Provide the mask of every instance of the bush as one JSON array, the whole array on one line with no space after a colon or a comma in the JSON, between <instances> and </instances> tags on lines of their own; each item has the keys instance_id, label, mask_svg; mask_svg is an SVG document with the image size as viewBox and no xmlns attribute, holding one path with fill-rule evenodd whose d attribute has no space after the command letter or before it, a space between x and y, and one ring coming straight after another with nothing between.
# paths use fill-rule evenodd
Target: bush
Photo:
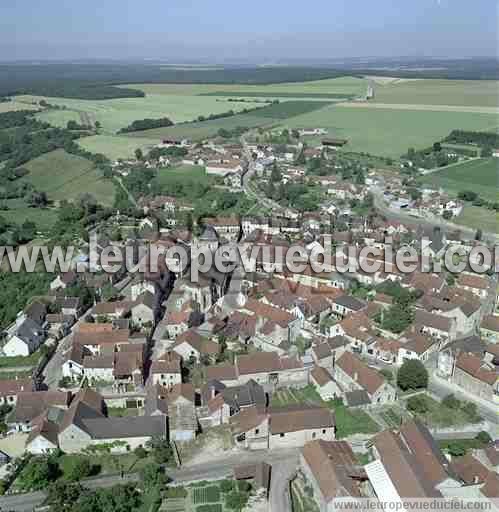
<instances>
[{"instance_id":1,"label":"bush","mask_svg":"<svg viewBox=\"0 0 499 512\"><path fill-rule=\"evenodd\" d=\"M449 394L442 399L442 405L451 409L458 409L461 407L461 403L453 394Z\"/></svg>"},{"instance_id":2,"label":"bush","mask_svg":"<svg viewBox=\"0 0 499 512\"><path fill-rule=\"evenodd\" d=\"M138 446L134 451L135 456L139 459L143 459L147 457L148 453L142 446Z\"/></svg>"},{"instance_id":3,"label":"bush","mask_svg":"<svg viewBox=\"0 0 499 512\"><path fill-rule=\"evenodd\" d=\"M485 445L487 445L491 443L492 441L492 439L490 435L485 431L481 431L476 437L476 440Z\"/></svg>"},{"instance_id":4,"label":"bush","mask_svg":"<svg viewBox=\"0 0 499 512\"><path fill-rule=\"evenodd\" d=\"M89 459L85 458L79 458L74 461L74 463L69 470L66 476L67 480L73 482L79 481L83 478L90 476L92 473L92 467Z\"/></svg>"},{"instance_id":5,"label":"bush","mask_svg":"<svg viewBox=\"0 0 499 512\"><path fill-rule=\"evenodd\" d=\"M406 360L399 369L397 376L397 385L404 391L411 389L417 389L426 388L428 384L428 372L422 363L419 360L413 359L411 360Z\"/></svg>"},{"instance_id":6,"label":"bush","mask_svg":"<svg viewBox=\"0 0 499 512\"><path fill-rule=\"evenodd\" d=\"M407 402L407 406L408 410L417 414L424 414L429 411L428 404L424 396L416 396L409 398Z\"/></svg>"},{"instance_id":7,"label":"bush","mask_svg":"<svg viewBox=\"0 0 499 512\"><path fill-rule=\"evenodd\" d=\"M248 501L249 497L248 495L240 492L233 491L226 496L225 503L226 507L230 509L239 511L243 509L246 505Z\"/></svg>"},{"instance_id":8,"label":"bush","mask_svg":"<svg viewBox=\"0 0 499 512\"><path fill-rule=\"evenodd\" d=\"M249 493L251 490L251 484L248 482L244 480L240 480L242 481L238 481L237 485L238 489L240 492Z\"/></svg>"},{"instance_id":9,"label":"bush","mask_svg":"<svg viewBox=\"0 0 499 512\"><path fill-rule=\"evenodd\" d=\"M226 493L231 492L234 488L233 481L229 480L223 480L220 484L220 488L222 493Z\"/></svg>"},{"instance_id":10,"label":"bush","mask_svg":"<svg viewBox=\"0 0 499 512\"><path fill-rule=\"evenodd\" d=\"M468 417L470 421L472 421L476 422L480 420L480 416L478 415L477 408L476 404L475 404L471 402L467 402L462 406L462 410Z\"/></svg>"}]
</instances>

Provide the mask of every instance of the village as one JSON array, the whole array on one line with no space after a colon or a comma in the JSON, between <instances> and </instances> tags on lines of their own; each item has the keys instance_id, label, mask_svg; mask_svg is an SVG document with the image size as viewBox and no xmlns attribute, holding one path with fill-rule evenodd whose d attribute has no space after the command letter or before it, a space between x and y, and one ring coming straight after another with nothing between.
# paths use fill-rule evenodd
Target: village
<instances>
[{"instance_id":1,"label":"village","mask_svg":"<svg viewBox=\"0 0 499 512\"><path fill-rule=\"evenodd\" d=\"M204 166L206 175L215 177L218 189L253 199L253 210L241 215L220 211L218 216L194 218L195 207L186 197L158 195L151 189L138 200L135 215L119 212L93 229L99 253L109 246L134 248L135 263L139 265L139 245L151 250L177 246L214 252L232 243L249 256L250 269L239 267L227 275L211 269L192 280L189 263L177 273L163 260L156 271L106 273L104 269L76 272L92 258L83 242L73 269L55 275L44 295L31 300L4 334L1 366L14 369L36 354L42 356L29 374L0 380L0 396L6 443L1 444L3 480L13 491L27 461L62 452L68 457L105 451L111 458L152 450L161 441L172 451L169 461L177 471L210 461L217 476L217 461L229 456L252 454L252 465L233 465L232 478L254 482L250 506L290 511L289 499L310 503L320 511L332 510L337 500L367 498L402 500L406 497L493 498L499 496L499 448L497 444L499 392L499 302L497 277L491 264L485 272L474 272L472 258L463 272L403 272L384 261L389 247L411 247L433 262L441 261L446 250L458 248L464 258L491 243L483 233L470 232L445 223L459 214L462 204L438 190L417 187L413 178L378 170L374 164L336 151L348 141L328 138L320 128L312 131L246 133L239 142L193 144L185 139L166 139L141 159L114 162L113 171L124 179L145 168L166 172L170 165ZM299 273L289 272L275 257L276 249L286 252L294 243L310 254L319 247L346 256L348 247L379 249L382 269L372 274L359 269L342 274L334 266L318 274L308 265ZM436 224L390 219L375 205L379 199L394 216L401 210ZM322 145L310 148L301 138L322 135ZM251 260L252 248L267 249ZM16 439L17 452L9 454L7 448ZM429 242L419 250L418 240L426 236Z\"/></svg>"}]
</instances>

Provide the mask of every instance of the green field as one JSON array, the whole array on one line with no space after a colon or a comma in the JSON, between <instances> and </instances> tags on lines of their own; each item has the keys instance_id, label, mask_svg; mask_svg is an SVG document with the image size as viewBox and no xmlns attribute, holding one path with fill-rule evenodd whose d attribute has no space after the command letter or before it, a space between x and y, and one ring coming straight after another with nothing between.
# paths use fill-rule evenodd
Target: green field
<instances>
[{"instance_id":1,"label":"green field","mask_svg":"<svg viewBox=\"0 0 499 512\"><path fill-rule=\"evenodd\" d=\"M109 181L103 179L94 167L93 163L79 156L69 154L60 149L43 155L29 162L23 166L31 172L20 179L30 182L36 190L46 192L50 200L56 201L65 199L72 200L78 198L81 194L88 193L92 195L102 204L111 205L114 199L114 185Z\"/></svg>"},{"instance_id":2,"label":"green field","mask_svg":"<svg viewBox=\"0 0 499 512\"><path fill-rule=\"evenodd\" d=\"M383 85L375 83L375 97L374 102L383 103L404 104L439 105L499 107L499 99L498 94L499 82L486 80L481 81L465 80L405 80L401 79Z\"/></svg>"},{"instance_id":3,"label":"green field","mask_svg":"<svg viewBox=\"0 0 499 512\"><path fill-rule=\"evenodd\" d=\"M95 135L79 139L76 141L82 148L92 153L102 153L111 160L116 160L119 158L134 158L135 149L139 148L145 153L151 149L152 147L160 142L160 138L132 138L128 136L108 135Z\"/></svg>"},{"instance_id":4,"label":"green field","mask_svg":"<svg viewBox=\"0 0 499 512\"><path fill-rule=\"evenodd\" d=\"M276 99L329 99L344 100L353 99L354 95L342 93L317 93L295 92L297 93L289 92L280 92L274 93L266 91L236 92L220 91L214 91L216 92L205 93L201 95L206 96L213 96L233 98L253 98Z\"/></svg>"},{"instance_id":5,"label":"green field","mask_svg":"<svg viewBox=\"0 0 499 512\"><path fill-rule=\"evenodd\" d=\"M493 233L499 233L499 213L485 208L466 205L462 213L456 219L452 219L454 223L459 224L475 229L480 229L486 232Z\"/></svg>"},{"instance_id":6,"label":"green field","mask_svg":"<svg viewBox=\"0 0 499 512\"><path fill-rule=\"evenodd\" d=\"M304 115L313 115L314 112L319 114L325 106L330 104L329 102L311 101L287 101L277 104L268 106L256 111L220 119L192 123L180 124L175 126L142 131L129 134L133 138L155 138L160 139L166 137L184 137L196 141L215 136L220 129L232 130L238 127L252 128L261 127L268 127L282 123L283 120L297 116Z\"/></svg>"},{"instance_id":7,"label":"green field","mask_svg":"<svg viewBox=\"0 0 499 512\"><path fill-rule=\"evenodd\" d=\"M454 129L485 130L494 130L498 125L497 116L490 114L467 113L381 109L353 108L332 105L316 111L289 119L283 125L289 128L305 128L320 127L328 129L328 137L340 137L349 139L349 143L345 147L345 151L366 152L376 155L391 157L399 157L411 147L418 149L427 147L446 136ZM321 137L311 137L308 141L312 144L320 142Z\"/></svg>"},{"instance_id":8,"label":"green field","mask_svg":"<svg viewBox=\"0 0 499 512\"><path fill-rule=\"evenodd\" d=\"M319 80L307 82L297 82L261 85L233 84L137 84L122 86L141 90L147 94L177 95L186 96L213 94L217 93L224 96L229 94L236 95L242 95L249 98L258 96L263 97L312 97L323 94L332 95L360 95L366 93L367 81L361 78L349 77L341 77L332 79Z\"/></svg>"},{"instance_id":9,"label":"green field","mask_svg":"<svg viewBox=\"0 0 499 512\"><path fill-rule=\"evenodd\" d=\"M495 158L489 158L470 161L458 165L454 165L421 178L420 181L436 187L441 187L448 191L455 192L466 190L471 190L476 192L484 198L493 201L499 201L499 161Z\"/></svg>"},{"instance_id":10,"label":"green field","mask_svg":"<svg viewBox=\"0 0 499 512\"><path fill-rule=\"evenodd\" d=\"M194 120L201 115L217 114L232 110L236 111L261 105L261 103L235 103L213 97L203 96L191 96L151 94L143 98L129 98L106 100L85 100L32 96L25 95L16 97L18 101L29 105L43 99L51 104L65 106L67 110L52 111L42 115L49 116L52 122L57 125L63 124L68 117L68 111L85 116L81 121L94 123L98 120L101 124L103 133L114 134L120 129L139 119L168 117L174 122L181 122ZM79 116L74 120L80 120Z\"/></svg>"},{"instance_id":11,"label":"green field","mask_svg":"<svg viewBox=\"0 0 499 512\"><path fill-rule=\"evenodd\" d=\"M57 211L53 208L35 208L28 206L24 200L19 198L20 199L12 199L4 201L9 209L0 211L0 217L4 218L9 222L17 224L21 224L27 220L34 222L39 230L48 230L54 224L57 219Z\"/></svg>"},{"instance_id":12,"label":"green field","mask_svg":"<svg viewBox=\"0 0 499 512\"><path fill-rule=\"evenodd\" d=\"M54 126L64 128L67 126L68 121L74 121L78 123L82 123L81 115L77 112L69 110L48 110L43 112L38 113L35 117L39 120L43 122L47 122Z\"/></svg>"}]
</instances>

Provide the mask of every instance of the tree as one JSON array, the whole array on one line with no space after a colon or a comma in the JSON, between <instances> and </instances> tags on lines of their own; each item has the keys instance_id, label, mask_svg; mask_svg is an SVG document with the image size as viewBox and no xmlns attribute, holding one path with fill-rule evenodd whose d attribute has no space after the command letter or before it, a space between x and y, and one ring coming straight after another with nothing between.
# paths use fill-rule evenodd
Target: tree
<instances>
[{"instance_id":1,"label":"tree","mask_svg":"<svg viewBox=\"0 0 499 512\"><path fill-rule=\"evenodd\" d=\"M82 487L79 484L69 483L63 480L60 480L49 486L48 491L47 502L51 507L54 512L70 512L73 508L74 504L78 501L83 491Z\"/></svg>"},{"instance_id":2,"label":"tree","mask_svg":"<svg viewBox=\"0 0 499 512\"><path fill-rule=\"evenodd\" d=\"M476 437L476 440L483 444L484 445L489 445L492 441L492 439L488 432L484 431L480 431Z\"/></svg>"},{"instance_id":3,"label":"tree","mask_svg":"<svg viewBox=\"0 0 499 512\"><path fill-rule=\"evenodd\" d=\"M493 151L491 147L490 146L486 146L481 149L481 154L479 155L483 158L487 158L492 156L493 155Z\"/></svg>"},{"instance_id":4,"label":"tree","mask_svg":"<svg viewBox=\"0 0 499 512\"><path fill-rule=\"evenodd\" d=\"M462 411L468 416L469 420L474 422L480 420L478 413L476 404L472 402L466 402L462 407Z\"/></svg>"},{"instance_id":5,"label":"tree","mask_svg":"<svg viewBox=\"0 0 499 512\"><path fill-rule=\"evenodd\" d=\"M428 382L428 372L422 363L416 359L411 359L404 362L400 368L397 375L397 384L402 390L427 388Z\"/></svg>"},{"instance_id":6,"label":"tree","mask_svg":"<svg viewBox=\"0 0 499 512\"><path fill-rule=\"evenodd\" d=\"M95 126L95 130L98 131L99 131L101 127L101 123L99 121L95 121L94 126Z\"/></svg>"},{"instance_id":7,"label":"tree","mask_svg":"<svg viewBox=\"0 0 499 512\"><path fill-rule=\"evenodd\" d=\"M28 196L27 201L30 206L37 208L42 208L47 206L48 204L48 198L46 193L45 192L41 192L33 191Z\"/></svg>"},{"instance_id":8,"label":"tree","mask_svg":"<svg viewBox=\"0 0 499 512\"><path fill-rule=\"evenodd\" d=\"M168 462L172 457L172 450L167 440L160 437L156 437L147 442L147 447L151 449L155 460L159 464L164 464Z\"/></svg>"},{"instance_id":9,"label":"tree","mask_svg":"<svg viewBox=\"0 0 499 512\"><path fill-rule=\"evenodd\" d=\"M141 161L143 158L143 153L141 149L139 148L138 147L135 151L135 156L137 160Z\"/></svg>"},{"instance_id":10,"label":"tree","mask_svg":"<svg viewBox=\"0 0 499 512\"><path fill-rule=\"evenodd\" d=\"M481 228L477 229L475 236L475 240L477 241L481 241L483 236L483 232Z\"/></svg>"},{"instance_id":11,"label":"tree","mask_svg":"<svg viewBox=\"0 0 499 512\"><path fill-rule=\"evenodd\" d=\"M440 152L442 149L441 143L439 142L435 142L433 145L433 152Z\"/></svg>"},{"instance_id":12,"label":"tree","mask_svg":"<svg viewBox=\"0 0 499 512\"><path fill-rule=\"evenodd\" d=\"M59 470L55 461L47 457L39 458L32 461L23 469L19 477L19 485L21 489L26 491L37 490L41 490L45 488L59 476Z\"/></svg>"},{"instance_id":13,"label":"tree","mask_svg":"<svg viewBox=\"0 0 499 512\"><path fill-rule=\"evenodd\" d=\"M240 511L245 507L248 501L249 495L235 491L231 491L226 497L225 502L226 507L233 510Z\"/></svg>"},{"instance_id":14,"label":"tree","mask_svg":"<svg viewBox=\"0 0 499 512\"><path fill-rule=\"evenodd\" d=\"M166 477L163 469L159 464L155 463L151 463L141 469L140 473L141 479L144 485L145 489L151 489L156 486L166 484Z\"/></svg>"},{"instance_id":15,"label":"tree","mask_svg":"<svg viewBox=\"0 0 499 512\"><path fill-rule=\"evenodd\" d=\"M231 480L226 480L228 479L221 481L220 488L221 492L225 494L228 493L234 489L233 481Z\"/></svg>"},{"instance_id":16,"label":"tree","mask_svg":"<svg viewBox=\"0 0 499 512\"><path fill-rule=\"evenodd\" d=\"M88 458L83 457L81 458L77 458L69 470L66 476L69 481L74 482L81 480L83 478L90 476L92 473L92 467L90 462Z\"/></svg>"},{"instance_id":17,"label":"tree","mask_svg":"<svg viewBox=\"0 0 499 512\"><path fill-rule=\"evenodd\" d=\"M453 218L453 214L451 210L445 210L442 215L443 219L446 220L451 220Z\"/></svg>"}]
</instances>

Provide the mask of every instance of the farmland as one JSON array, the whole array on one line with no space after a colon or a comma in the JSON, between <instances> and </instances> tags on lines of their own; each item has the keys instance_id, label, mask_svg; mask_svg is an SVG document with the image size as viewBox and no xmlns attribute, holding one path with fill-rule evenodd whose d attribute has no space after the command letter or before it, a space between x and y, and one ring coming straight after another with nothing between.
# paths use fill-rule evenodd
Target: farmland
<instances>
[{"instance_id":1,"label":"farmland","mask_svg":"<svg viewBox=\"0 0 499 512\"><path fill-rule=\"evenodd\" d=\"M499 201L499 167L497 159L492 158L480 159L466 162L459 165L450 166L447 168L422 177L421 181L437 187L441 187L449 191L456 193L460 191L467 190L475 191L484 198L493 201Z\"/></svg>"},{"instance_id":2,"label":"farmland","mask_svg":"<svg viewBox=\"0 0 499 512\"><path fill-rule=\"evenodd\" d=\"M8 101L6 102L0 102L0 113L15 111L22 110L36 110L39 109L35 106L26 105L26 104L16 101Z\"/></svg>"},{"instance_id":3,"label":"farmland","mask_svg":"<svg viewBox=\"0 0 499 512\"><path fill-rule=\"evenodd\" d=\"M446 105L497 107L497 92L499 85L498 81L450 80L436 80L422 79L420 80L400 80L386 81L383 86L379 80L375 86L375 97L374 102L382 103L401 104Z\"/></svg>"},{"instance_id":4,"label":"farmland","mask_svg":"<svg viewBox=\"0 0 499 512\"><path fill-rule=\"evenodd\" d=\"M199 122L182 124L166 128L161 128L132 133L130 136L140 138L144 137L160 139L164 137L185 137L194 140L199 140L210 137L215 136L220 129L232 130L238 127L252 128L270 126L279 124L285 119L307 113L311 115L312 112L320 112L323 107L330 104L328 102L310 101L288 101L282 103L268 106L256 111L244 114L238 114L230 117Z\"/></svg>"},{"instance_id":5,"label":"farmland","mask_svg":"<svg viewBox=\"0 0 499 512\"><path fill-rule=\"evenodd\" d=\"M47 192L48 198L55 201L65 199L70 200L75 199L82 194L87 193L91 194L100 202L107 205L112 204L114 195L114 187L111 182L103 179L90 161L78 156L68 154L62 150L58 150L45 154L27 163L23 166L31 172L21 180L30 182L36 190Z\"/></svg>"},{"instance_id":6,"label":"farmland","mask_svg":"<svg viewBox=\"0 0 499 512\"><path fill-rule=\"evenodd\" d=\"M83 115L91 122L100 121L104 134L114 134L121 128L126 127L132 122L138 119L168 117L174 122L181 122L195 120L199 115L219 114L232 109L236 111L261 105L261 103L243 102L231 102L213 97L201 96L190 96L155 94L150 94L143 98L126 98L106 100L82 100L22 95L17 97L18 101L28 105L44 100L53 105L65 106L67 110L55 110L40 114L40 118L48 117L47 121L61 126L68 117L69 111L78 116ZM74 120L80 120L79 116Z\"/></svg>"},{"instance_id":7,"label":"farmland","mask_svg":"<svg viewBox=\"0 0 499 512\"><path fill-rule=\"evenodd\" d=\"M131 138L127 136L111 135L94 135L89 137L81 138L77 142L82 148L90 152L103 154L113 161L119 158L133 158L135 150L139 148L146 153L153 145L158 144L159 140L156 138L147 139L149 138Z\"/></svg>"},{"instance_id":8,"label":"farmland","mask_svg":"<svg viewBox=\"0 0 499 512\"><path fill-rule=\"evenodd\" d=\"M17 224L21 224L27 221L34 222L39 230L48 230L55 222L57 218L57 213L55 209L51 208L35 208L28 206L23 199L10 199L3 202L9 208L0 212L0 217L2 217L9 222Z\"/></svg>"},{"instance_id":9,"label":"farmland","mask_svg":"<svg viewBox=\"0 0 499 512\"><path fill-rule=\"evenodd\" d=\"M329 132L328 136L347 138L351 142L344 148L349 151L366 152L376 155L391 157L398 157L407 151L408 147L421 148L429 146L436 140L440 140L458 126L473 130L491 130L497 128L497 116L487 114L401 110L383 109L360 109L331 105L320 110L289 119L283 125L289 128L320 127L327 128ZM310 143L319 143L321 138L309 138Z\"/></svg>"},{"instance_id":10,"label":"farmland","mask_svg":"<svg viewBox=\"0 0 499 512\"><path fill-rule=\"evenodd\" d=\"M487 232L494 233L499 233L499 213L485 208L466 205L462 213L452 222L475 229L480 229Z\"/></svg>"}]
</instances>

